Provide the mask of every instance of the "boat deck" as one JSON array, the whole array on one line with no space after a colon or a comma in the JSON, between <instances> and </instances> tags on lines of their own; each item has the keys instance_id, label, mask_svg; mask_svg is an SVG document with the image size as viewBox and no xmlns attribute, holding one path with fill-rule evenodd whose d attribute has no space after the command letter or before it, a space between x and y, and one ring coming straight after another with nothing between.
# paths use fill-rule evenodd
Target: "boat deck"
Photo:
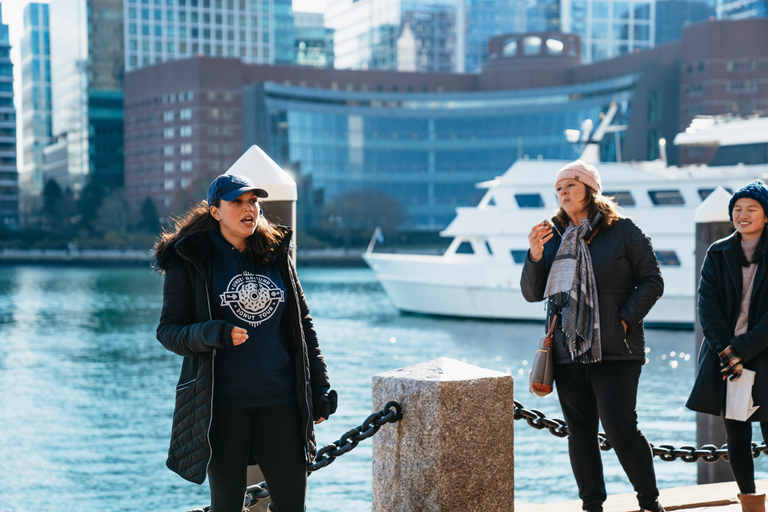
<instances>
[{"instance_id":1,"label":"boat deck","mask_svg":"<svg viewBox=\"0 0 768 512\"><path fill-rule=\"evenodd\" d=\"M668 512L672 511L683 510L687 512L741 512L741 507L737 500L736 495L738 491L736 483L731 481L722 483L699 485L687 487L664 489L660 489L660 501ZM567 502L538 504L515 501L515 512L581 512L581 500ZM604 512L639 512L635 493L627 493L609 496L604 506ZM757 480L757 490L768 490L768 480ZM542 487L546 487L546 482L542 480Z\"/></svg>"}]
</instances>

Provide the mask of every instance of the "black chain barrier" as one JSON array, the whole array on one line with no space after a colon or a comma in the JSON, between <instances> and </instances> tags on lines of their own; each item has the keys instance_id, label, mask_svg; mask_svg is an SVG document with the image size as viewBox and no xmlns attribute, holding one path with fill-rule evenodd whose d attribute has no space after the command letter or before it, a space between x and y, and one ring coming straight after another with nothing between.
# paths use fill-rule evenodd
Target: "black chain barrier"
<instances>
[{"instance_id":1,"label":"black chain barrier","mask_svg":"<svg viewBox=\"0 0 768 512\"><path fill-rule=\"evenodd\" d=\"M695 462L701 459L709 463L713 463L721 459L728 460L726 444L719 448L711 444L705 445L698 449L688 445L677 448L671 445L661 445L657 447L651 444L653 455L658 457L663 461L672 461L680 459L686 462ZM564 420L557 418L553 419L547 418L544 413L536 409L525 409L521 403L515 400L514 420L525 419L530 426L538 430L549 429L550 433L557 437L567 437L568 429ZM598 436L600 449L604 451L612 450L612 446L604 433L600 432ZM761 453L765 453L768 449L765 444L759 445L753 442L752 447L753 458L757 458Z\"/></svg>"},{"instance_id":2,"label":"black chain barrier","mask_svg":"<svg viewBox=\"0 0 768 512\"><path fill-rule=\"evenodd\" d=\"M394 401L389 401L381 411L374 413L367 417L361 425L344 433L339 440L318 450L314 463L307 466L308 474L330 465L338 457L347 453L356 447L362 441L371 437L378 432L383 425L401 420L403 416L400 404ZM265 481L255 485L249 486L246 491L245 504L246 508L253 506L258 502L269 497L269 492ZM210 507L193 509L187 512L210 512Z\"/></svg>"}]
</instances>

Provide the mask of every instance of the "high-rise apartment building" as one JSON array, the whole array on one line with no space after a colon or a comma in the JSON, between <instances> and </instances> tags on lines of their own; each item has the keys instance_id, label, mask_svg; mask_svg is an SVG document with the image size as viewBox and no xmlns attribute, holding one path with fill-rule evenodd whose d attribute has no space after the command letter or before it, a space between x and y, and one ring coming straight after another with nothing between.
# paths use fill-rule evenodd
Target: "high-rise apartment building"
<instances>
[{"instance_id":1,"label":"high-rise apartment building","mask_svg":"<svg viewBox=\"0 0 768 512\"><path fill-rule=\"evenodd\" d=\"M18 202L19 191L16 152L16 113L13 101L14 97L13 88L13 67L10 56L9 26L2 23L2 3L0 3L0 223L4 228L14 229L18 227L19 214L18 210L19 200Z\"/></svg>"},{"instance_id":2,"label":"high-rise apartment building","mask_svg":"<svg viewBox=\"0 0 768 512\"><path fill-rule=\"evenodd\" d=\"M333 67L334 58L333 43L333 30L324 26L324 13L302 12L294 12L294 41L297 65L316 67Z\"/></svg>"},{"instance_id":3,"label":"high-rise apartment building","mask_svg":"<svg viewBox=\"0 0 768 512\"><path fill-rule=\"evenodd\" d=\"M488 38L504 33L524 31L525 27L525 2L521 0L331 0L326 11L326 25L334 30L335 67L339 69L372 69L429 72L478 72L485 60Z\"/></svg>"},{"instance_id":4,"label":"high-rise apartment building","mask_svg":"<svg viewBox=\"0 0 768 512\"><path fill-rule=\"evenodd\" d=\"M582 39L583 61L588 62L602 60L647 49L654 46L656 0L561 0L561 20L563 32L579 35Z\"/></svg>"},{"instance_id":5,"label":"high-rise apartment building","mask_svg":"<svg viewBox=\"0 0 768 512\"><path fill-rule=\"evenodd\" d=\"M526 3L526 32L561 32L560 13L560 0L528 0Z\"/></svg>"},{"instance_id":6,"label":"high-rise apartment building","mask_svg":"<svg viewBox=\"0 0 768 512\"><path fill-rule=\"evenodd\" d=\"M741 19L765 17L768 16L768 0L716 0L717 19Z\"/></svg>"},{"instance_id":7,"label":"high-rise apartment building","mask_svg":"<svg viewBox=\"0 0 768 512\"><path fill-rule=\"evenodd\" d=\"M123 77L124 73L123 32L123 0L57 0L50 3L50 37L54 50L51 54L52 90L53 109L52 124L54 136L62 136L66 138L68 185L75 191L91 182L106 188L122 186L123 176Z\"/></svg>"},{"instance_id":8,"label":"high-rise apartment building","mask_svg":"<svg viewBox=\"0 0 768 512\"><path fill-rule=\"evenodd\" d=\"M29 3L23 11L24 30L21 41L22 89L23 162L20 178L21 189L24 193L35 194L42 191L44 183L47 179L43 171L44 157L43 150L52 140L51 76L50 61L49 4L37 3Z\"/></svg>"},{"instance_id":9,"label":"high-rise apartment building","mask_svg":"<svg viewBox=\"0 0 768 512\"><path fill-rule=\"evenodd\" d=\"M291 64L295 63L293 17L291 0L151 0L124 0L126 67L128 71L157 63L200 55L233 57L249 63L276 64Z\"/></svg>"},{"instance_id":10,"label":"high-rise apartment building","mask_svg":"<svg viewBox=\"0 0 768 512\"><path fill-rule=\"evenodd\" d=\"M656 0L655 44L657 45L680 39L683 27L710 19L715 15L715 0Z\"/></svg>"}]
</instances>

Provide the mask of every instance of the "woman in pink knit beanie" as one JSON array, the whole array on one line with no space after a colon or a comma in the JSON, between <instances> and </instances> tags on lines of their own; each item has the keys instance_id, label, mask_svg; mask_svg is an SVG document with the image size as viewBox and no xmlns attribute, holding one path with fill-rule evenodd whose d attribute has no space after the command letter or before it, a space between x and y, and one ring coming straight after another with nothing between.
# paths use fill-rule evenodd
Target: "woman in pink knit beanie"
<instances>
[{"instance_id":1,"label":"woman in pink knit beanie","mask_svg":"<svg viewBox=\"0 0 768 512\"><path fill-rule=\"evenodd\" d=\"M547 327L555 320L553 348L555 362L554 379L569 434L569 453L583 508L589 512L602 512L606 494L600 450L597 441L599 421L636 492L641 511L661 512L650 444L638 428L636 410L637 390L642 366L645 361L644 318L663 292L663 282L651 241L632 220L622 216L612 198L603 196L600 174L594 166L581 160L566 164L556 175L555 188L560 208L554 217L533 227L529 234L530 249L525 261L521 281L522 294L530 303L547 299Z\"/></svg>"}]
</instances>

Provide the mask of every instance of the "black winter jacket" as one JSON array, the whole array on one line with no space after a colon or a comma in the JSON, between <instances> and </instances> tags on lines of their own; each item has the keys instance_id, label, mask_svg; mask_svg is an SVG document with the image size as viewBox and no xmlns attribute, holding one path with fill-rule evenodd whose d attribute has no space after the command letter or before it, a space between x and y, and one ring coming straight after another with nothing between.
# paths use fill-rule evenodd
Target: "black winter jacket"
<instances>
[{"instance_id":1,"label":"black winter jacket","mask_svg":"<svg viewBox=\"0 0 768 512\"><path fill-rule=\"evenodd\" d=\"M212 417L213 391L213 359L218 348L232 348L231 330L234 326L223 321L213 319L209 302L209 288L211 279L210 256L214 248L205 233L194 233L185 237L156 258L155 266L165 274L162 312L156 336L165 348L184 357L177 387L172 433L167 466L185 479L200 484L204 483L211 454L208 433ZM287 302L283 324L288 330L286 336L295 370L297 401L300 410L308 463L312 462L317 451L313 428L312 405L313 390L320 392L330 387L326 367L305 298L293 264L287 254L291 231L286 229L282 245L277 254L276 262L286 287Z\"/></svg>"},{"instance_id":2,"label":"black winter jacket","mask_svg":"<svg viewBox=\"0 0 768 512\"><path fill-rule=\"evenodd\" d=\"M743 362L745 368L756 371L752 394L754 405L760 406L748 421L768 421L768 298L768 252L760 253L748 311L748 321L747 332L738 336L734 333L740 310L743 287L742 268L740 262L740 235L734 233L728 237L717 241L709 248L703 264L698 293L698 312L704 338L700 347L697 376L690 396L686 406L695 411L721 416L725 404L726 384L722 377L718 353L731 344Z\"/></svg>"},{"instance_id":3,"label":"black winter jacket","mask_svg":"<svg viewBox=\"0 0 768 512\"><path fill-rule=\"evenodd\" d=\"M621 218L610 227L600 227L589 246L597 289L602 350L602 361L645 361L645 344L643 319L663 293L663 283L657 259L648 236L630 218ZM564 228L557 219L552 218L556 229L552 238L545 244L543 256L537 263L532 260L529 251L525 261L521 279L521 288L526 301L537 302L545 299L544 294L549 273L561 241L560 233L564 233ZM556 363L568 363L566 345L559 315L554 338ZM550 325L555 306L548 302L546 327ZM620 320L625 320L629 327L626 335Z\"/></svg>"}]
</instances>

